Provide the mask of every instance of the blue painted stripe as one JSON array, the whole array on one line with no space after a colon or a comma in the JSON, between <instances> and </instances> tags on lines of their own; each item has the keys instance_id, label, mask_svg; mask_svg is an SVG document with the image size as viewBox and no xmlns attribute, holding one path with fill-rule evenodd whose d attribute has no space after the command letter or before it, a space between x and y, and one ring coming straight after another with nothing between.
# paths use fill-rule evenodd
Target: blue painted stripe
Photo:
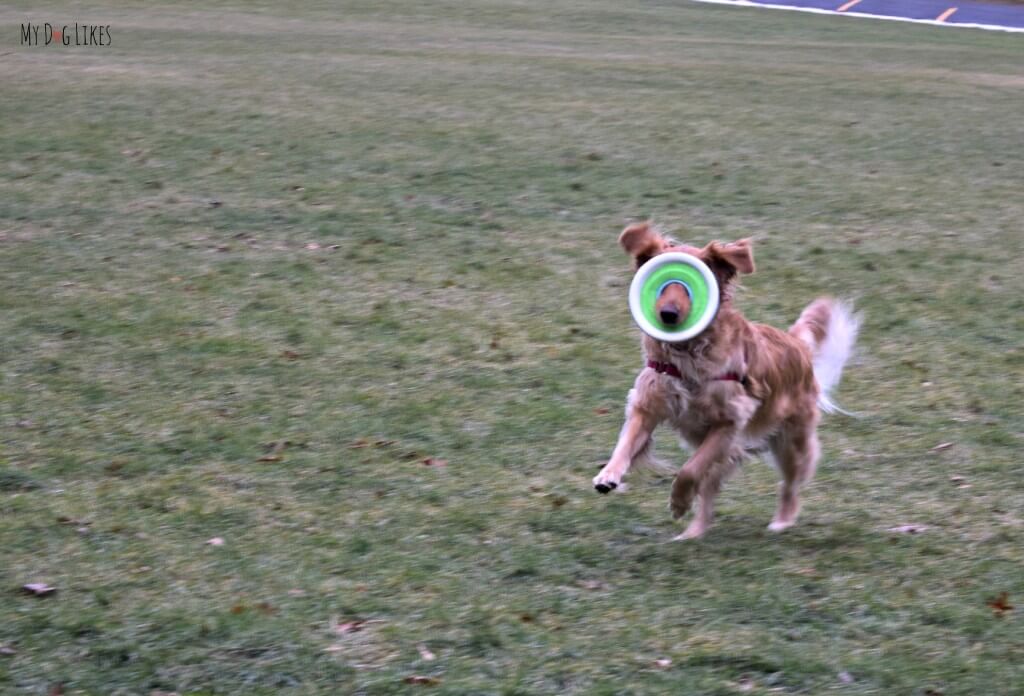
<instances>
[{"instance_id":1,"label":"blue painted stripe","mask_svg":"<svg viewBox=\"0 0 1024 696\"><path fill-rule=\"evenodd\" d=\"M984 28L1005 28L1018 31L1024 29L1024 5L1002 5L974 2L958 2L954 0L863 0L840 14L933 22L948 9L956 7L956 11L942 23L952 25L969 25ZM756 5L786 9L801 9L813 11L835 12L848 0L738 0L737 5ZM724 4L734 4L729 0L700 0Z\"/></svg>"},{"instance_id":2,"label":"blue painted stripe","mask_svg":"<svg viewBox=\"0 0 1024 696\"><path fill-rule=\"evenodd\" d=\"M952 23L960 23L983 24L1024 28L1024 7L1018 6L1004 6L975 3L964 3L957 5L958 9L948 21Z\"/></svg>"},{"instance_id":3,"label":"blue painted stripe","mask_svg":"<svg viewBox=\"0 0 1024 696\"><path fill-rule=\"evenodd\" d=\"M856 6L855 11L862 13L883 16L898 16L913 19L921 19L934 20L950 7L959 6L954 2L947 0L900 0L896 3L889 0L864 0Z\"/></svg>"}]
</instances>

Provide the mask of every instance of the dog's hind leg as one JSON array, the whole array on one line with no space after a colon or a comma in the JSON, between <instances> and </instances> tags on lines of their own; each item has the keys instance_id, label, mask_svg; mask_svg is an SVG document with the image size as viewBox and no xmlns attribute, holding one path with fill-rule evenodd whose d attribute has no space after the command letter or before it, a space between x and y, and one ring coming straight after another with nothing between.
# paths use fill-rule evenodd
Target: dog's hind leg
<instances>
[{"instance_id":1,"label":"dog's hind leg","mask_svg":"<svg viewBox=\"0 0 1024 696\"><path fill-rule=\"evenodd\" d=\"M713 467L728 458L733 445L736 430L734 426L721 426L711 430L692 456L677 474L673 484L670 502L670 507L674 518L678 519L687 513L703 482Z\"/></svg>"},{"instance_id":2,"label":"dog's hind leg","mask_svg":"<svg viewBox=\"0 0 1024 696\"><path fill-rule=\"evenodd\" d=\"M792 526L796 521L800 511L800 487L811 480L815 472L820 450L816 432L816 423L812 422L792 431L786 429L776 437L770 445L777 462L783 479L779 487L778 507L774 517L768 528L771 532L780 532Z\"/></svg>"},{"instance_id":3,"label":"dog's hind leg","mask_svg":"<svg viewBox=\"0 0 1024 696\"><path fill-rule=\"evenodd\" d=\"M715 502L723 484L737 469L743 458L743 452L737 449L727 454L723 459L713 464L698 485L696 501L697 505L694 518L687 527L675 540L683 540L699 538L711 527L714 517Z\"/></svg>"}]
</instances>

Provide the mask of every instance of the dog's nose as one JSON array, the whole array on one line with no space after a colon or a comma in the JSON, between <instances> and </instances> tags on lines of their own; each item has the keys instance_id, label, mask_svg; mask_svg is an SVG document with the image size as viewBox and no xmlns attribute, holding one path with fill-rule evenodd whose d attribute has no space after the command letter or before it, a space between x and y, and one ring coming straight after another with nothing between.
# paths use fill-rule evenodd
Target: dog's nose
<instances>
[{"instance_id":1,"label":"dog's nose","mask_svg":"<svg viewBox=\"0 0 1024 696\"><path fill-rule=\"evenodd\" d=\"M679 311L674 305L670 305L660 310L659 314L662 322L667 325L675 325L679 320Z\"/></svg>"}]
</instances>

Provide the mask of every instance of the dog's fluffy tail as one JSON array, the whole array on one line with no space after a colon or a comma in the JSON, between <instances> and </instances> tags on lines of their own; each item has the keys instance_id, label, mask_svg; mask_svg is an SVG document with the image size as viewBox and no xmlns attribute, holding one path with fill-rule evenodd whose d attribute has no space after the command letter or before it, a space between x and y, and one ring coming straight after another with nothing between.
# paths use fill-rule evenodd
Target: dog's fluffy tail
<instances>
[{"instance_id":1,"label":"dog's fluffy tail","mask_svg":"<svg viewBox=\"0 0 1024 696\"><path fill-rule=\"evenodd\" d=\"M813 370L820 388L818 403L820 409L828 413L839 412L852 415L838 406L831 398L831 392L839 383L843 368L850 356L856 339L861 320L860 315L855 315L851 304L829 298L819 298L806 307L799 318L789 330L791 334L801 339L811 348L813 359Z\"/></svg>"}]
</instances>

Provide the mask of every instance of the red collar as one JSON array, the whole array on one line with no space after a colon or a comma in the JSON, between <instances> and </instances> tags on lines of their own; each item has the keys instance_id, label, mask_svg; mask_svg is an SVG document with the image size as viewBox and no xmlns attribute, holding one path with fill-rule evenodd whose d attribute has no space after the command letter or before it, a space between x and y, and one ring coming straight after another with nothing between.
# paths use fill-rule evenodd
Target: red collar
<instances>
[{"instance_id":1,"label":"red collar","mask_svg":"<svg viewBox=\"0 0 1024 696\"><path fill-rule=\"evenodd\" d=\"M665 363L652 360L647 361L647 367L651 368L660 373L667 374L683 380L683 376L676 366L670 363ZM746 384L746 378L735 372L727 372L713 378L713 381L736 381L742 384Z\"/></svg>"}]
</instances>

